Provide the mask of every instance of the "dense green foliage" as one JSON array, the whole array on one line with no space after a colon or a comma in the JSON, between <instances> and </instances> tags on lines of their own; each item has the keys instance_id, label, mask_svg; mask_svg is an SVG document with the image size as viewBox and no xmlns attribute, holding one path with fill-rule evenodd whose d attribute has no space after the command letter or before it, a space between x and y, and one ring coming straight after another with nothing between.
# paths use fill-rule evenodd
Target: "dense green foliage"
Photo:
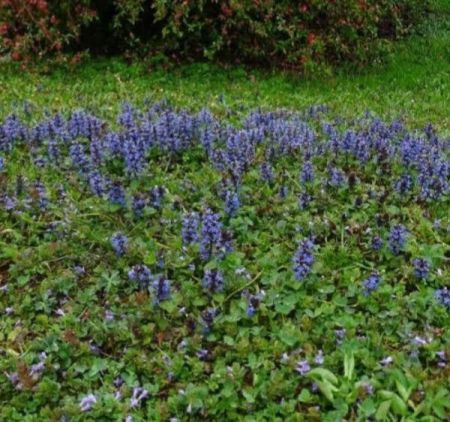
<instances>
[{"instance_id":1,"label":"dense green foliage","mask_svg":"<svg viewBox=\"0 0 450 422\"><path fill-rule=\"evenodd\" d=\"M47 55L61 55L65 52L78 53L88 50L95 53L118 53L160 57L160 53L180 59L209 59L297 69L313 68L339 62L368 63L385 51L386 39L395 39L405 34L423 18L428 9L428 2L421 0L347 0L343 1L311 0L300 2L289 0L225 1L204 0L198 1L158 0L149 2L142 0L116 0L109 2L90 0L69 1L35 0L0 0L0 52L10 53L14 60L26 60Z\"/></svg>"},{"instance_id":2,"label":"dense green foliage","mask_svg":"<svg viewBox=\"0 0 450 422\"><path fill-rule=\"evenodd\" d=\"M450 311L442 290L450 284L449 148L450 128L450 26L448 1L441 1L435 17L420 28L421 33L396 44L385 65L362 73L339 72L331 77L301 80L281 74L202 64L154 70L143 64L128 66L119 60L91 61L70 72L43 64L32 73L21 72L18 64L0 63L0 421L75 421L256 420L279 421L398 420L427 422L445 420L450 412ZM233 251L224 254L213 244L213 256L203 258L200 240L187 245L183 221L192 210L203 221L209 207L217 216L225 232L215 240L231 239ZM234 154L235 127L245 145L254 129L263 128L265 135L240 178L205 151L205 128L218 135L214 143L237 161L246 154ZM273 156L268 146L287 140L296 143L299 130L302 146ZM262 163L270 163L274 179L262 180ZM146 139L153 132L155 143L142 154L141 136ZM112 147L110 133L118 133L125 148ZM215 308L218 312L208 330L206 309ZM170 295L165 294L165 280L170 280ZM312 163L313 178L307 176L308 163ZM123 246L118 232L128 238ZM244 124L252 109L258 111ZM198 113L205 107L213 114Z\"/></svg>"},{"instance_id":3,"label":"dense green foliage","mask_svg":"<svg viewBox=\"0 0 450 422\"><path fill-rule=\"evenodd\" d=\"M126 105L116 121L103 122L88 114L34 116L27 104L18 117L9 116L1 125L1 269L2 349L0 395L2 417L7 420L120 420L131 415L137 420L197 419L222 420L270 420L399 418L408 415L422 421L443 419L448 411L449 298L444 302L436 294L449 285L449 142L428 126L424 132L410 132L398 121L386 124L371 114L344 120L317 106L304 112L251 113L247 119L217 118L204 111L193 115L158 102L141 111ZM201 216L202 225L188 236L185 221L192 211ZM213 288L205 281L208 271L219 271L224 281ZM170 294L157 284L170 279ZM418 273L416 259L425 261Z\"/></svg>"}]
</instances>

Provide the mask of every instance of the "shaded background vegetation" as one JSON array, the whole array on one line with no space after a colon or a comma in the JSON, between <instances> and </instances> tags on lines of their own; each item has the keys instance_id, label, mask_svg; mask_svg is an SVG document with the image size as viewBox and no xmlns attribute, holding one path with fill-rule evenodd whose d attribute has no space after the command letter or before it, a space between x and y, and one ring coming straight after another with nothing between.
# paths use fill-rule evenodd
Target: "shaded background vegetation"
<instances>
[{"instance_id":1,"label":"shaded background vegetation","mask_svg":"<svg viewBox=\"0 0 450 422\"><path fill-rule=\"evenodd\" d=\"M281 67L295 70L344 62L365 64L382 57L389 40L403 36L427 14L430 2L419 0L343 0L339 1L317 0L294 1L288 0L219 1L215 0L184 1L174 0L115 0L111 1L89 0L63 1L39 0L0 0L0 51L18 61L28 61L46 56L61 57L67 53L78 61L80 53L87 52L96 55L122 55L128 58L136 57L169 58L177 60L205 59L217 61Z\"/></svg>"}]
</instances>

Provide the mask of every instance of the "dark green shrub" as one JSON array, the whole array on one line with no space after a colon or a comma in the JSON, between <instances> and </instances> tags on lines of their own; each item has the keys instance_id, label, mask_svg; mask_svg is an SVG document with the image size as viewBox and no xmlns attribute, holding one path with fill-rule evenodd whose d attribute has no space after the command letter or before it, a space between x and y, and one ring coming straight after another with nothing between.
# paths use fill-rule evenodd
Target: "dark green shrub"
<instances>
[{"instance_id":1,"label":"dark green shrub","mask_svg":"<svg viewBox=\"0 0 450 422\"><path fill-rule=\"evenodd\" d=\"M307 0L303 1L281 0L195 0L115 0L106 2L99 0L54 1L46 0L0 0L0 51L9 53L16 59L53 54L66 50L75 53L88 50L96 54L151 54L158 52L182 59L204 59L297 69L319 64L330 64L345 62L364 64L378 56L386 39L394 39L405 34L426 12L428 2L419 0Z\"/></svg>"},{"instance_id":2,"label":"dark green shrub","mask_svg":"<svg viewBox=\"0 0 450 422\"><path fill-rule=\"evenodd\" d=\"M212 0L189 1L157 0L154 4L156 19L164 22L163 37L166 43L165 47L186 55L272 65L273 64L296 68L302 67L309 62L317 63L350 61L363 64L378 54L384 38L393 39L405 34L413 23L418 21L427 9L427 3L419 0L386 0L382 1L366 0L311 0L299 2L288 0L258 0L217 2Z\"/></svg>"}]
</instances>

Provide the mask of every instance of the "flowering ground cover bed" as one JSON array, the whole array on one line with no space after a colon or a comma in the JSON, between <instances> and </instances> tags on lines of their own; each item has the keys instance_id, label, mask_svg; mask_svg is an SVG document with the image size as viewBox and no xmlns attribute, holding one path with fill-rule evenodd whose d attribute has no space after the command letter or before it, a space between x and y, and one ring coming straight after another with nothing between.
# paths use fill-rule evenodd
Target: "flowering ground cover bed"
<instances>
[{"instance_id":1,"label":"flowering ground cover bed","mask_svg":"<svg viewBox=\"0 0 450 422\"><path fill-rule=\"evenodd\" d=\"M19 115L6 116L0 126L0 419L9 421L148 420L386 420L444 420L450 412L450 317L450 141L429 126L420 131L410 131L401 120L386 122L371 114L340 119L320 105L301 112L256 110L243 117L218 117L205 109L195 114L160 101L142 110L125 103L116 121L105 121L83 110L38 117L27 108Z\"/></svg>"}]
</instances>

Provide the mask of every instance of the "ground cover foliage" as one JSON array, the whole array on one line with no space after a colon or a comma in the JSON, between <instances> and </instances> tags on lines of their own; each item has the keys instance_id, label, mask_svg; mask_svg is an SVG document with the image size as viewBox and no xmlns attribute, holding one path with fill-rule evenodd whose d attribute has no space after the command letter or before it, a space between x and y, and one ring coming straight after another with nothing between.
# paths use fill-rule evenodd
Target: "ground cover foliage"
<instances>
[{"instance_id":1,"label":"ground cover foliage","mask_svg":"<svg viewBox=\"0 0 450 422\"><path fill-rule=\"evenodd\" d=\"M443 420L448 414L450 271L449 161L450 141L431 126L411 131L401 120L385 121L370 113L344 118L316 105L302 112L254 110L245 116L231 112L218 116L205 109L197 113L175 108L163 101L139 108L124 103L116 120L101 120L94 112L40 113L27 104L2 120L0 127L0 341L0 416L7 420L237 420L386 420Z\"/></svg>"}]
</instances>

